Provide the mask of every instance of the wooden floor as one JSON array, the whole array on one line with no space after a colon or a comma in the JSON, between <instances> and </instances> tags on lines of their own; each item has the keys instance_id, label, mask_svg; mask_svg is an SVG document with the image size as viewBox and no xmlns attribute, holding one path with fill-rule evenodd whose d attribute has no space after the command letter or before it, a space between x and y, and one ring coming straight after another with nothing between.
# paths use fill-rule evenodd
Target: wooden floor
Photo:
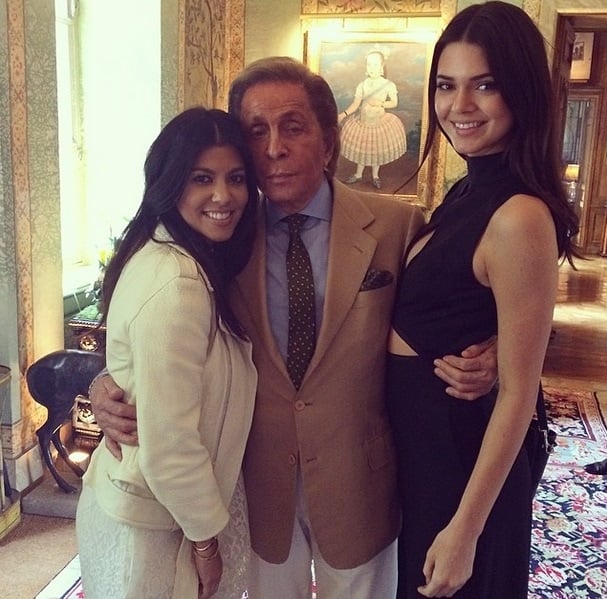
<instances>
[{"instance_id":1,"label":"wooden floor","mask_svg":"<svg viewBox=\"0 0 607 599\"><path fill-rule=\"evenodd\" d=\"M553 335L549 345L544 367L543 376L545 383L577 390L601 391L601 396L606 396L607 388L607 257L592 256L586 261L576 261L576 271L566 264L561 267L557 300L554 316Z\"/></svg>"}]
</instances>

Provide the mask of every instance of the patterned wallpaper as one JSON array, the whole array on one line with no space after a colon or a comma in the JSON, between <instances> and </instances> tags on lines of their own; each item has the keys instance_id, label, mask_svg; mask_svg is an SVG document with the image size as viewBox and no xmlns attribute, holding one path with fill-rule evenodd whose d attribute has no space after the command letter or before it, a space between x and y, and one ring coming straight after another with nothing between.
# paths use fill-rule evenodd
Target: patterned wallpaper
<instances>
[{"instance_id":1,"label":"patterned wallpaper","mask_svg":"<svg viewBox=\"0 0 607 599\"><path fill-rule=\"evenodd\" d=\"M244 67L244 21L245 1L209 0L185 0L184 45L183 104L184 108L195 104L226 109L229 85L234 76Z\"/></svg>"},{"instance_id":2,"label":"patterned wallpaper","mask_svg":"<svg viewBox=\"0 0 607 599\"><path fill-rule=\"evenodd\" d=\"M17 363L16 302L16 276L14 214L14 199L12 181L12 167L9 122L9 118L1 118L0 123L0 288L0 363L13 369ZM9 80L8 57L8 35L0 35L0 114L9 116ZM12 406L9 402L9 396L18 395L18 384L14 383L14 392L4 399L4 404L0 406L0 420L5 423L11 422ZM0 11L0 32L7 32L7 11Z\"/></svg>"},{"instance_id":3,"label":"patterned wallpaper","mask_svg":"<svg viewBox=\"0 0 607 599\"><path fill-rule=\"evenodd\" d=\"M59 193L57 159L57 118L54 51L54 12L52 3L43 3L32 0L7 0L6 22L2 23L8 45L7 60L1 71L7 93L1 100L6 103L9 119L2 119L2 138L8 142L8 153L2 148L3 189L11 189L13 193L3 193L3 210L12 217L5 222L5 237L0 264L7 281L7 293L17 293L17 318L7 328L7 346L2 349L8 357L13 382L10 412L3 417L13 425L2 429L2 439L5 458L16 458L36 443L35 430L45 411L29 397L23 374L35 357L56 349L62 345L62 309ZM3 305L4 315L9 306Z\"/></svg>"},{"instance_id":4,"label":"patterned wallpaper","mask_svg":"<svg viewBox=\"0 0 607 599\"><path fill-rule=\"evenodd\" d=\"M206 106L217 106L220 82L223 78L225 63L225 0L211 0L206 2L202 0L188 0L186 4L185 25L185 92L184 97L185 107L201 103Z\"/></svg>"},{"instance_id":5,"label":"patterned wallpaper","mask_svg":"<svg viewBox=\"0 0 607 599\"><path fill-rule=\"evenodd\" d=\"M8 224L14 222L13 198L10 174L11 170L9 119L3 117L0 121L0 222L2 226L0 230L0 305L5 305L8 282L15 279L14 244L14 229ZM3 34L0 38L0 114L9 115L8 52L8 37ZM0 364L9 360L5 351L6 331L0 327ZM6 11L0 11L0 31L5 32L7 26Z\"/></svg>"},{"instance_id":6,"label":"patterned wallpaper","mask_svg":"<svg viewBox=\"0 0 607 599\"><path fill-rule=\"evenodd\" d=\"M383 1L373 0L302 0L302 14L336 14L340 13L351 14L358 14L407 13L425 13L432 12L437 13L441 11L441 0L385 0Z\"/></svg>"},{"instance_id":7,"label":"patterned wallpaper","mask_svg":"<svg viewBox=\"0 0 607 599\"><path fill-rule=\"evenodd\" d=\"M27 158L28 164L31 242L32 327L33 356L37 358L63 346L63 304L61 248L61 224L58 157L57 102L54 11L53 3L28 0L25 4L26 78L27 100Z\"/></svg>"}]
</instances>

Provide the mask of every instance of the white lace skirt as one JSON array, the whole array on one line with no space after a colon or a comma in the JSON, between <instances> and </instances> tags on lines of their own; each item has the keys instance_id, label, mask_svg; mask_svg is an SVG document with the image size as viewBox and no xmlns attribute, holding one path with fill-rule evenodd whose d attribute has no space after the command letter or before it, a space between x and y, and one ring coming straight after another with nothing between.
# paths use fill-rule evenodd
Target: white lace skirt
<instances>
[{"instance_id":1,"label":"white lace skirt","mask_svg":"<svg viewBox=\"0 0 607 599\"><path fill-rule=\"evenodd\" d=\"M79 499L76 520L76 526L83 586L86 599L168 599L172 598L178 552L183 536L181 531L164 531L136 528L111 519L97 504L94 490L85 484ZM230 520L228 526L219 534L219 539L224 568L220 587L214 598L221 599L240 599L245 592L250 550L247 507L242 476L238 481L230 507Z\"/></svg>"}]
</instances>

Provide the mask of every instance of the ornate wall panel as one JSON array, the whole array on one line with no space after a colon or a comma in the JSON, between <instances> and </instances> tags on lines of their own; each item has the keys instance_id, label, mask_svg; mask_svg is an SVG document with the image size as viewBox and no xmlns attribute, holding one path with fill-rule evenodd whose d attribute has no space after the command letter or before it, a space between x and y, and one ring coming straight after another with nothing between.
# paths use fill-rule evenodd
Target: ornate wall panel
<instances>
[{"instance_id":1,"label":"ornate wall panel","mask_svg":"<svg viewBox=\"0 0 607 599\"><path fill-rule=\"evenodd\" d=\"M4 210L14 217L6 223L9 233L6 238L13 246L14 272L10 272L10 261L3 267L15 282L16 317L10 328L16 344L14 364L10 364L14 383L12 390L20 397L11 399L10 426L3 426L2 437L5 458L18 458L36 443L35 430L44 414L44 409L33 402L27 390L23 373L35 358L61 346L63 342L62 308L60 223L57 154L56 72L54 57L54 13L52 4L21 0L7 0L5 32L8 43L7 64L8 80L6 100L9 118L5 120L7 142L10 148L10 161L3 156L2 164L5 187L11 187L12 196L4 196Z\"/></svg>"},{"instance_id":2,"label":"ornate wall panel","mask_svg":"<svg viewBox=\"0 0 607 599\"><path fill-rule=\"evenodd\" d=\"M186 3L185 22L185 70L184 93L184 107L200 104L210 107L217 106L219 91L219 82L223 72L225 60L225 0L190 0Z\"/></svg>"},{"instance_id":3,"label":"ornate wall panel","mask_svg":"<svg viewBox=\"0 0 607 599\"><path fill-rule=\"evenodd\" d=\"M180 105L183 109L198 103L208 107L227 108L227 94L231 80L244 66L244 20L245 0L182 0L183 6L180 16L180 27L183 27L183 62L180 66L180 78L183 90L180 100Z\"/></svg>"},{"instance_id":4,"label":"ornate wall panel","mask_svg":"<svg viewBox=\"0 0 607 599\"><path fill-rule=\"evenodd\" d=\"M62 282L60 193L59 188L57 83L55 45L54 3L28 0L25 4L26 79L27 103L27 156L28 164L31 238L31 270L33 309L33 350L35 359L63 346L63 295Z\"/></svg>"},{"instance_id":5,"label":"ornate wall panel","mask_svg":"<svg viewBox=\"0 0 607 599\"><path fill-rule=\"evenodd\" d=\"M12 180L12 162L10 118L0 118L0 301L0 363L8 367L13 371L18 371L17 318L17 277L15 257L15 233L14 188ZM12 428L11 423L20 415L19 388L19 376L12 378L8 386L0 391L0 443L5 449L0 451L6 458L11 444ZM9 61L8 10L1 10L0 15L0 38L0 114L8 116L10 103L9 84Z\"/></svg>"},{"instance_id":6,"label":"ornate wall panel","mask_svg":"<svg viewBox=\"0 0 607 599\"><path fill-rule=\"evenodd\" d=\"M227 99L230 83L240 72L244 66L245 30L245 0L229 0L228 5L226 47L227 64L223 84L223 102L219 105L227 108Z\"/></svg>"},{"instance_id":7,"label":"ornate wall panel","mask_svg":"<svg viewBox=\"0 0 607 599\"><path fill-rule=\"evenodd\" d=\"M535 23L539 26L539 21L541 5L541 0L522 0L522 2L519 6L528 14Z\"/></svg>"},{"instance_id":8,"label":"ornate wall panel","mask_svg":"<svg viewBox=\"0 0 607 599\"><path fill-rule=\"evenodd\" d=\"M176 2L172 0L164 0L161 4L161 119L162 126L168 122L179 110L182 105L180 101L180 85L176 85L176 81L182 81L179 75L180 59L181 53L179 48L183 49L184 45L181 39L180 15L182 14L182 1Z\"/></svg>"},{"instance_id":9,"label":"ornate wall panel","mask_svg":"<svg viewBox=\"0 0 607 599\"><path fill-rule=\"evenodd\" d=\"M27 134L27 95L25 41L25 20L23 0L8 0L7 36L9 44L9 128L12 162L11 178L14 192L13 198L16 276L18 300L17 308L18 360L18 371L11 374L19 381L20 397L28 397L23 376L29 362L33 361L33 312L31 234L31 215ZM20 452L21 441L26 444L30 426L23 427L18 424L3 432L4 458L16 457ZM16 423L19 416L23 417L21 424L27 418L28 406L21 406L22 414L11 414L11 420Z\"/></svg>"},{"instance_id":10,"label":"ornate wall panel","mask_svg":"<svg viewBox=\"0 0 607 599\"><path fill-rule=\"evenodd\" d=\"M441 0L384 0L384 1L370 0L302 0L302 14L334 14L338 13L355 14L409 13L436 13L441 11Z\"/></svg>"},{"instance_id":11,"label":"ornate wall panel","mask_svg":"<svg viewBox=\"0 0 607 599\"><path fill-rule=\"evenodd\" d=\"M8 329L11 323L7 313L7 305L9 301L9 293L13 293L12 302L14 302L14 287L16 279L15 258L13 187L11 181L12 164L11 155L9 118L0 118L0 222L2 226L0 230L0 304L1 308L0 313L0 363L8 365L10 353L8 349L10 336ZM0 39L0 115L9 115L9 100L8 35L2 35ZM0 32L7 32L7 11L0 11Z\"/></svg>"}]
</instances>

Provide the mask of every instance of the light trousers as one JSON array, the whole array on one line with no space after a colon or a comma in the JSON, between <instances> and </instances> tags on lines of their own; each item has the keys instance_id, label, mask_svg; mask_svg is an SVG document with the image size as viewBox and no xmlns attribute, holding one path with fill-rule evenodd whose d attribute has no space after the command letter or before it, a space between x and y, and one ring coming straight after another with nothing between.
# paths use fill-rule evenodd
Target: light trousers
<instances>
[{"instance_id":1,"label":"light trousers","mask_svg":"<svg viewBox=\"0 0 607 599\"><path fill-rule=\"evenodd\" d=\"M283 564L274 564L267 562L252 552L249 570L248 599L311 599L313 579L315 582L317 599L392 599L396 598L397 576L397 545L396 540L365 564L351 569L336 569L327 564L321 555L310 524L303 495L302 486L298 480L296 510L292 542L288 558Z\"/></svg>"}]
</instances>

